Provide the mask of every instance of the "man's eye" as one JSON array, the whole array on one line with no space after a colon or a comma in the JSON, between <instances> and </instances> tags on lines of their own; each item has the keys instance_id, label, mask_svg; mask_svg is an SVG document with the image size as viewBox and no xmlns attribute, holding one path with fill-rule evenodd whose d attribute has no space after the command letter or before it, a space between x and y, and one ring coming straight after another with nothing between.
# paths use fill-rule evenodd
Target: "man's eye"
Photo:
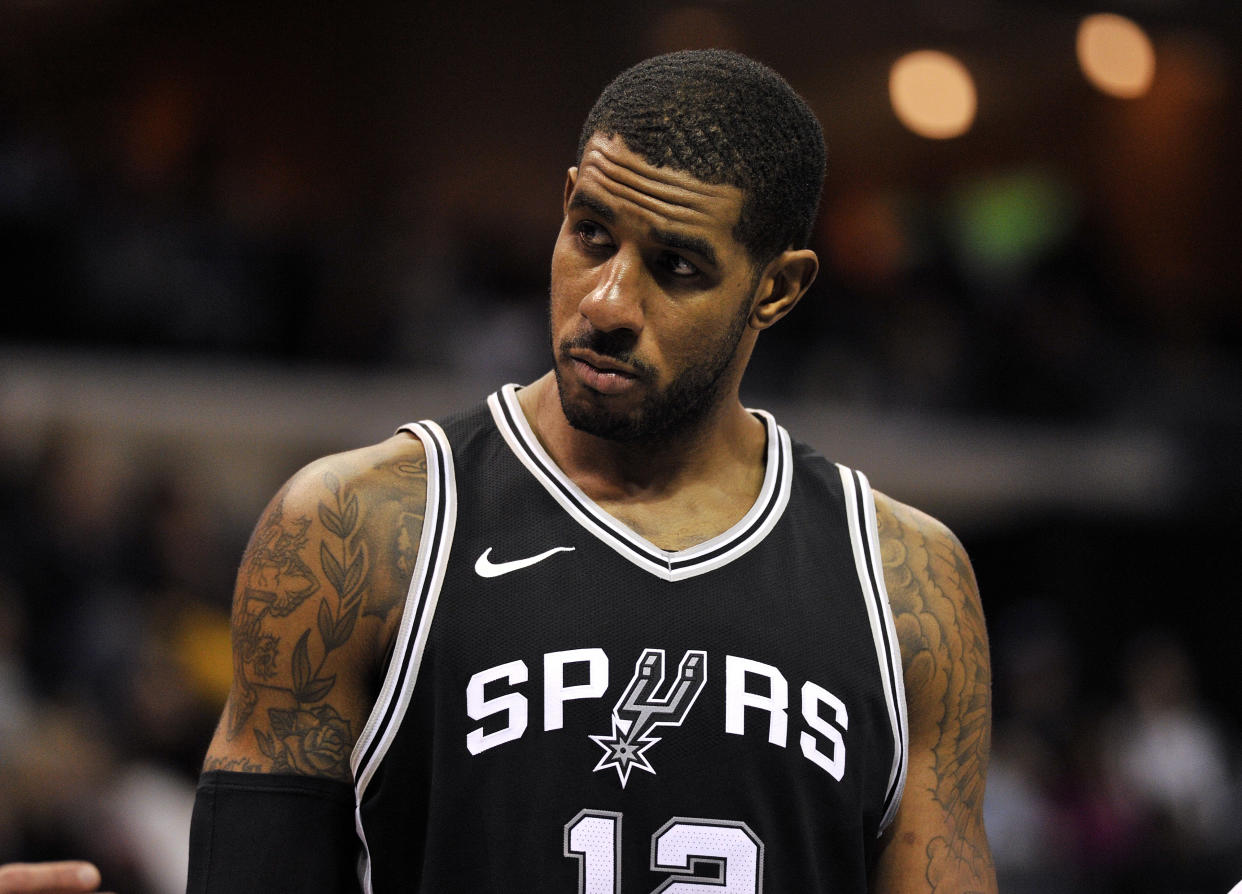
<instances>
[{"instance_id":1,"label":"man's eye","mask_svg":"<svg viewBox=\"0 0 1242 894\"><path fill-rule=\"evenodd\" d=\"M663 263L666 269L672 274L678 276L692 276L699 272L698 268L683 257L675 253L669 252L664 254L663 259Z\"/></svg>"},{"instance_id":2,"label":"man's eye","mask_svg":"<svg viewBox=\"0 0 1242 894\"><path fill-rule=\"evenodd\" d=\"M583 220L577 224L576 229L579 238L586 246L594 248L605 247L611 244L611 240L606 230L591 220Z\"/></svg>"}]
</instances>

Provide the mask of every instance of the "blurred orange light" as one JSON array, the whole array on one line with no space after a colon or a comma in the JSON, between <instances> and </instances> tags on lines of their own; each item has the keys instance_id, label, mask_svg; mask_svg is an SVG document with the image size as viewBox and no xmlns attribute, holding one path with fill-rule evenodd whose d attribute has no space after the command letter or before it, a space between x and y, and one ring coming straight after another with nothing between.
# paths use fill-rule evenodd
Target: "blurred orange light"
<instances>
[{"instance_id":1,"label":"blurred orange light","mask_svg":"<svg viewBox=\"0 0 1242 894\"><path fill-rule=\"evenodd\" d=\"M915 133L933 139L949 139L965 133L973 123L978 105L974 82L965 66L954 57L940 51L922 50L907 54L896 61L890 72L889 89L891 102L895 113L902 124Z\"/></svg>"},{"instance_id":2,"label":"blurred orange light","mask_svg":"<svg viewBox=\"0 0 1242 894\"><path fill-rule=\"evenodd\" d=\"M1141 27L1131 20L1117 14L1101 13L1086 17L1079 26L1076 45L1079 64L1086 78L1098 89L1107 94L1123 98L1136 98L1147 92L1155 75L1155 54L1151 41Z\"/></svg>"}]
</instances>

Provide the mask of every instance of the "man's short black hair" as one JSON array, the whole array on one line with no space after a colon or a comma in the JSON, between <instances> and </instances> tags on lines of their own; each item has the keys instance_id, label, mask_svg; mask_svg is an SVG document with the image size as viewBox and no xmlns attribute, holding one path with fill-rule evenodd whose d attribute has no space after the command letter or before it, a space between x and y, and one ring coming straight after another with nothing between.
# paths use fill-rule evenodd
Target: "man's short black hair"
<instances>
[{"instance_id":1,"label":"man's short black hair","mask_svg":"<svg viewBox=\"0 0 1242 894\"><path fill-rule=\"evenodd\" d=\"M721 49L672 52L646 60L621 73L605 88L586 119L578 144L578 164L592 135L621 136L627 147L655 166L679 169L706 183L739 186L746 196L734 236L757 264L765 264L785 249L807 246L824 178L825 150L821 126L803 99L773 70L747 57Z\"/></svg>"}]
</instances>

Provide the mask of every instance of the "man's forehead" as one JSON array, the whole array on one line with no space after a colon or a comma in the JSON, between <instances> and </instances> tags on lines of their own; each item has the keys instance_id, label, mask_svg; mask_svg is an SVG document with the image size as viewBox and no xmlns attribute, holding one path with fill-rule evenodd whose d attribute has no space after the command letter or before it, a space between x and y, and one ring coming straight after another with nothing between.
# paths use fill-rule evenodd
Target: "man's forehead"
<instances>
[{"instance_id":1,"label":"man's forehead","mask_svg":"<svg viewBox=\"0 0 1242 894\"><path fill-rule=\"evenodd\" d=\"M597 133L587 142L580 161L575 191L588 190L599 199L609 203L629 204L675 223L706 227L723 226L730 230L739 220L744 195L741 189L732 185L707 183L682 170L651 165L640 155L630 150L620 137L605 137Z\"/></svg>"}]
</instances>

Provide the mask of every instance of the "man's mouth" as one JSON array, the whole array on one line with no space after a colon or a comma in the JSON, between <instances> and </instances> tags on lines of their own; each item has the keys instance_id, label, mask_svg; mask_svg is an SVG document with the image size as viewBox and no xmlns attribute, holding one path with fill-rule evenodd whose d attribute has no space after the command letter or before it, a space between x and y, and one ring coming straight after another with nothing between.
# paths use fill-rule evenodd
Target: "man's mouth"
<instances>
[{"instance_id":1,"label":"man's mouth","mask_svg":"<svg viewBox=\"0 0 1242 894\"><path fill-rule=\"evenodd\" d=\"M591 390L604 394L619 394L633 387L638 380L638 373L626 365L590 351L575 350L568 355L571 365L579 379Z\"/></svg>"}]
</instances>

